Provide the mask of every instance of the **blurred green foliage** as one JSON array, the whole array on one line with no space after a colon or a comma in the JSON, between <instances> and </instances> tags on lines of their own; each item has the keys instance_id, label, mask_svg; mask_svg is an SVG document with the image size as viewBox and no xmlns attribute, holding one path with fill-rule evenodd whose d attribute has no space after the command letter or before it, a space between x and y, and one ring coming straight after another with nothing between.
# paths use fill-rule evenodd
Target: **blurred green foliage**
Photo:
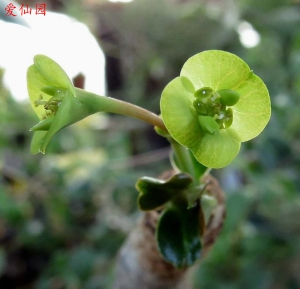
<instances>
[{"instance_id":1,"label":"blurred green foliage","mask_svg":"<svg viewBox=\"0 0 300 289\"><path fill-rule=\"evenodd\" d=\"M272 118L264 133L244 146L237 159L227 168L213 172L218 178L227 194L227 214L225 227L212 252L200 265L195 275L195 288L208 289L295 289L300 288L300 112L300 8L297 1L277 0L210 1L136 0L124 5L100 2L93 7L75 2L88 15L93 15L95 31L108 58L108 66L117 63L112 73L115 77L109 86L109 94L158 112L160 94L164 86L179 73L181 67L188 57L205 49L221 49L237 54L267 83L272 100ZM49 146L49 153L45 156L28 154L31 134L28 130L36 121L28 104L16 103L1 83L0 85L0 288L69 289L110 288L115 256L138 215L136 201L137 193L134 187L137 178L145 175L156 177L170 167L167 161L167 150L158 148L167 145L149 127L134 120L104 115L91 117L59 133ZM260 43L251 49L240 44L237 28L241 20L251 23L260 36ZM75 11L71 1L63 11Z\"/></svg>"}]
</instances>

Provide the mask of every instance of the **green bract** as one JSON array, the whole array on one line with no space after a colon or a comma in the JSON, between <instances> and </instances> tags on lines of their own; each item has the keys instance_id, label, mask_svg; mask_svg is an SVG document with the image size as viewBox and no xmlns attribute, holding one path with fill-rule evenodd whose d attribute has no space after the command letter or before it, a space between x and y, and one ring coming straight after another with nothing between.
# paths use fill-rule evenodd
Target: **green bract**
<instances>
[{"instance_id":1,"label":"green bract","mask_svg":"<svg viewBox=\"0 0 300 289\"><path fill-rule=\"evenodd\" d=\"M95 113L98 110L92 106L88 96L83 99L87 101L82 101L82 95L81 90L75 88L65 72L58 64L51 59L43 55L36 55L34 58L34 64L29 67L27 73L27 83L30 100L33 108L40 120L41 121L30 130L35 131L31 146L31 153L45 152L46 147L55 133L65 127L82 119L91 114Z\"/></svg>"},{"instance_id":2,"label":"green bract","mask_svg":"<svg viewBox=\"0 0 300 289\"><path fill-rule=\"evenodd\" d=\"M167 131L161 118L147 110L129 103L109 97L97 95L79 88L75 88L65 72L55 61L43 55L36 55L34 58L34 64L28 68L27 77L28 90L32 106L41 121L31 129L35 132L31 146L31 153L45 152L46 147L55 133L63 128L97 112L108 112L130 116L148 122L166 133Z\"/></svg>"},{"instance_id":3,"label":"green bract","mask_svg":"<svg viewBox=\"0 0 300 289\"><path fill-rule=\"evenodd\" d=\"M192 151L198 161L207 167L218 168L226 166L235 158L239 151L241 142L247 141L257 136L262 131L269 121L271 112L268 90L262 80L252 72L246 63L238 57L228 52L211 50L200 53L187 60L181 71L180 76L171 81L163 91L161 99L161 112L164 123L172 137L178 142Z\"/></svg>"}]
</instances>

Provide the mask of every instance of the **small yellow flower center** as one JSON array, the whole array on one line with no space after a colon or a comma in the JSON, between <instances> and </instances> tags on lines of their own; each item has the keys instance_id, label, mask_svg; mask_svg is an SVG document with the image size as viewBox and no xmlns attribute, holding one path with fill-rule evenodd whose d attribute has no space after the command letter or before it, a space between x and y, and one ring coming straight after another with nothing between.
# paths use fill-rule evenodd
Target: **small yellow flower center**
<instances>
[{"instance_id":1,"label":"small yellow flower center","mask_svg":"<svg viewBox=\"0 0 300 289\"><path fill-rule=\"evenodd\" d=\"M232 90L226 89L220 90L216 92L212 88L208 87L203 87L194 93L195 100L193 101L193 105L198 115L199 122L201 126L206 132L213 133L216 131L230 127L233 121L233 112L231 108L228 108L228 106L232 106L236 104L240 97L238 93Z\"/></svg>"},{"instance_id":2,"label":"small yellow flower center","mask_svg":"<svg viewBox=\"0 0 300 289\"><path fill-rule=\"evenodd\" d=\"M61 103L65 95L67 89L55 87L45 87L41 89L41 90L47 94L52 96L48 101L44 100L42 94L38 97L40 98L34 102L34 103L36 107L41 105L44 106L45 111L45 115L43 117L44 119L48 117L49 116L54 115L56 114Z\"/></svg>"}]
</instances>

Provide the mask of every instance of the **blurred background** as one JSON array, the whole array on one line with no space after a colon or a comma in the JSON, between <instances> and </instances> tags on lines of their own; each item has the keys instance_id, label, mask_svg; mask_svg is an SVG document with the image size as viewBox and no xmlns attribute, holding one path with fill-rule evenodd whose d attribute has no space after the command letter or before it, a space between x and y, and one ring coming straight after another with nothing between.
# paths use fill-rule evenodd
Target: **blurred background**
<instances>
[{"instance_id":1,"label":"blurred background","mask_svg":"<svg viewBox=\"0 0 300 289\"><path fill-rule=\"evenodd\" d=\"M169 148L165 140L155 134L152 127L136 120L114 115L95 115L58 133L51 142L46 155L31 155L29 149L32 135L28 130L38 121L26 98L25 75L26 69L32 62L32 56L40 51L57 60L68 72L77 86L131 102L159 114L160 93L166 84L178 75L184 62L193 55L206 49L221 49L237 54L265 81L272 99L272 119L259 137L242 145L242 150L234 162L227 168L211 172L219 179L227 197L227 214L225 227L210 255L202 261L195 274L194 289L300 289L300 52L300 2L295 0L136 0L123 2L99 0L48 0L43 2L46 6L46 15L34 15L34 8L37 2L28 0L22 4L33 7L32 15L20 15L21 2L15 4L18 24L10 24L17 30L8 30L8 16L2 16L0 57L0 289L109 289L112 283L114 264L118 250L140 214L137 209L135 183L138 178L145 175L156 177L170 168L168 160ZM77 20L77 28L64 29L61 20L50 20L51 12L62 13ZM25 37L24 31L32 30L36 18L40 17L37 33ZM89 38L80 38L79 30L89 33ZM43 24L46 20L51 23L47 31ZM84 66L88 63L94 67L91 71ZM26 53L27 45L36 49ZM76 67L68 67L67 60Z\"/></svg>"}]
</instances>

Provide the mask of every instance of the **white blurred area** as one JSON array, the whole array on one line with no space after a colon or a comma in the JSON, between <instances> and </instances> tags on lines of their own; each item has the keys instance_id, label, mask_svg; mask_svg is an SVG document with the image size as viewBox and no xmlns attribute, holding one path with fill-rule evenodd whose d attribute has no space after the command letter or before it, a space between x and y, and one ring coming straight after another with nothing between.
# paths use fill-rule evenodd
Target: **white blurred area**
<instances>
[{"instance_id":1,"label":"white blurred area","mask_svg":"<svg viewBox=\"0 0 300 289\"><path fill-rule=\"evenodd\" d=\"M66 72L71 79L81 73L85 76L85 89L96 94L105 95L106 86L105 83L105 59L104 54L96 40L89 30L87 26L66 15L50 12L46 10L46 15L27 14L22 16L16 16L27 22L28 27L17 24L6 22L0 20L0 67L5 69L4 80L4 85L18 101L23 101L28 99L26 79L26 73L27 69L33 62L34 55L39 54L44 54L56 61Z\"/></svg>"},{"instance_id":2,"label":"white blurred area","mask_svg":"<svg viewBox=\"0 0 300 289\"><path fill-rule=\"evenodd\" d=\"M254 28L251 24L245 21L241 21L243 22L240 22L237 28L237 31L239 35L240 41L243 46L247 48L252 48L258 45L259 44L261 39L259 34Z\"/></svg>"}]
</instances>

